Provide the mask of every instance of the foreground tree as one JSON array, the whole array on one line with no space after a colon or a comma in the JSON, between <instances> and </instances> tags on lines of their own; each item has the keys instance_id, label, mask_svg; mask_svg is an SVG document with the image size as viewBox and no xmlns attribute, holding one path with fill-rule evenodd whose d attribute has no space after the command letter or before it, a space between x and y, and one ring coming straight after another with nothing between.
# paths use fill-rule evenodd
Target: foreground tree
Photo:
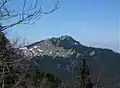
<instances>
[{"instance_id":1,"label":"foreground tree","mask_svg":"<svg viewBox=\"0 0 120 88\"><path fill-rule=\"evenodd\" d=\"M0 84L1 88L12 88L9 86L13 86L14 82L15 84L17 80L18 75L19 77L20 72L18 66L21 64L19 63L18 63L22 57L19 53L19 56L18 53L15 52L17 52L10 44L9 40L6 38L4 33L2 32L0 32Z\"/></svg>"},{"instance_id":2,"label":"foreground tree","mask_svg":"<svg viewBox=\"0 0 120 88\"><path fill-rule=\"evenodd\" d=\"M88 65L86 60L84 58L80 64L79 71L79 73L77 73L77 79L78 79L77 83L77 87L75 88L93 88L93 83L92 85L91 81L89 77L90 73Z\"/></svg>"},{"instance_id":3,"label":"foreground tree","mask_svg":"<svg viewBox=\"0 0 120 88\"><path fill-rule=\"evenodd\" d=\"M8 3L12 1L13 0L0 0L0 32L0 88L24 88L25 86L25 75L24 71L25 69L22 64L25 58L24 57L19 51L18 49L14 48L14 46L12 46L10 42L7 38L4 32L7 29L16 25L21 24L33 24L38 20L40 19L42 15L51 13L55 11L58 7L59 2L57 0L57 2L52 9L53 10L47 11L49 12L44 12L40 5L39 7L38 4L38 0L35 0L35 4L34 5L32 4L28 9L27 6L27 0L22 0L24 1L22 6L22 10L18 11L18 12L13 9L8 8ZM9 22L6 21L10 20L9 21Z\"/></svg>"}]
</instances>

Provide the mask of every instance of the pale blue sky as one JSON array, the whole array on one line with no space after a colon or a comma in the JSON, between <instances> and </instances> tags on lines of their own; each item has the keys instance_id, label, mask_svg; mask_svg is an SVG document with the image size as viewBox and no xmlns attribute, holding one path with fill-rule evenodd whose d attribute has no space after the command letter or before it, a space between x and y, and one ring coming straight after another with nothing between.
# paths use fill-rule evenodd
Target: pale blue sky
<instances>
[{"instance_id":1,"label":"pale blue sky","mask_svg":"<svg viewBox=\"0 0 120 88\"><path fill-rule=\"evenodd\" d=\"M18 36L18 37L22 36L24 37L31 43L38 41L39 41L42 39L49 38L55 36L69 35L76 39L80 41L80 43L88 46L92 46L105 48L109 48L117 51L119 50L120 52L119 44L120 36L119 38L120 32L118 28L119 26L118 20L119 22L119 15L118 0L60 0L60 7L58 10L51 14L43 16L40 20L33 25L20 25L12 28L12 30L9 30L9 36L13 37L11 38ZM52 7L51 4L56 2L54 1L56 0L39 0L42 1L41 4L45 9L46 10ZM19 8L18 0L16 1L18 2L12 3L13 8L14 7ZM27 1L31 1L33 0L29 0Z\"/></svg>"}]
</instances>

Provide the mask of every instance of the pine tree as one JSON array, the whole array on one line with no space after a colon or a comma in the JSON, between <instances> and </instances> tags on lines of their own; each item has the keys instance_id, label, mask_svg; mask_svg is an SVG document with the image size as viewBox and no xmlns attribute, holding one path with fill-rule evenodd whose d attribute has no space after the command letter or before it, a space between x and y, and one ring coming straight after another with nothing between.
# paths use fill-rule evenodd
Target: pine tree
<instances>
[{"instance_id":1,"label":"pine tree","mask_svg":"<svg viewBox=\"0 0 120 88\"><path fill-rule=\"evenodd\" d=\"M86 60L84 58L80 64L80 68L79 66L80 73L77 74L78 83L76 88L93 88L93 84L92 84L90 79L89 78L90 73L89 68L89 67Z\"/></svg>"}]
</instances>

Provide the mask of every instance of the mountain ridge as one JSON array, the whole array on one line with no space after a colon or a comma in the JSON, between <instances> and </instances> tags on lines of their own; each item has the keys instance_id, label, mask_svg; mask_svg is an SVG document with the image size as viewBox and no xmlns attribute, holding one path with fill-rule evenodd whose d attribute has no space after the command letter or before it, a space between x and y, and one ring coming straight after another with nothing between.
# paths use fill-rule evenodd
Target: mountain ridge
<instances>
[{"instance_id":1,"label":"mountain ridge","mask_svg":"<svg viewBox=\"0 0 120 88\"><path fill-rule=\"evenodd\" d=\"M109 51L120 54L119 52L115 52L114 50L106 48L99 48L95 47L87 46L82 45L79 41L77 41L70 36L65 35L60 37L55 38L57 37L48 38L44 40L39 41L28 45L26 46L25 47L26 48L28 48L28 49L32 46L37 45L41 44L40 43L45 41L46 43L49 42L50 43L51 41L52 45L57 45L54 43L57 43L59 47L62 45L59 44L61 40L62 42L66 41L67 43L71 43L70 42L75 44L76 45L80 45L84 47L98 49L105 50ZM21 48L21 49L25 48L23 46L23 48ZM57 41L58 40L60 41ZM66 47L65 46L65 48L66 48Z\"/></svg>"},{"instance_id":2,"label":"mountain ridge","mask_svg":"<svg viewBox=\"0 0 120 88\"><path fill-rule=\"evenodd\" d=\"M76 40L72 37L67 35L62 35L64 36L56 37L52 37L43 39L37 42L32 43L28 45L25 46L28 47L41 42L41 41L54 39L58 39L62 37L71 37L75 42ZM87 47L95 48L102 49L110 50L116 53L119 53L120 55L120 52L118 52L112 49L104 47L99 47L87 45L83 45L84 44L80 43L78 39L77 42L78 42L82 45Z\"/></svg>"}]
</instances>

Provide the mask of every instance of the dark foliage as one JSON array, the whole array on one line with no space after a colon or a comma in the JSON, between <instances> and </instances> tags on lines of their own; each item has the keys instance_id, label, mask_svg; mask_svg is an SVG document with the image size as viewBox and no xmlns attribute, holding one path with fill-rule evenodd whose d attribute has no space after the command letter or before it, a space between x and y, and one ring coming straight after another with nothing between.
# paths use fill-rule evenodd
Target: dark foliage
<instances>
[{"instance_id":1,"label":"dark foliage","mask_svg":"<svg viewBox=\"0 0 120 88\"><path fill-rule=\"evenodd\" d=\"M78 79L77 83L77 87L75 88L93 88L93 84L91 82L89 77L90 73L88 65L86 60L85 59L81 61L83 62L80 63L80 69L79 67L80 73L77 73L77 79Z\"/></svg>"}]
</instances>

